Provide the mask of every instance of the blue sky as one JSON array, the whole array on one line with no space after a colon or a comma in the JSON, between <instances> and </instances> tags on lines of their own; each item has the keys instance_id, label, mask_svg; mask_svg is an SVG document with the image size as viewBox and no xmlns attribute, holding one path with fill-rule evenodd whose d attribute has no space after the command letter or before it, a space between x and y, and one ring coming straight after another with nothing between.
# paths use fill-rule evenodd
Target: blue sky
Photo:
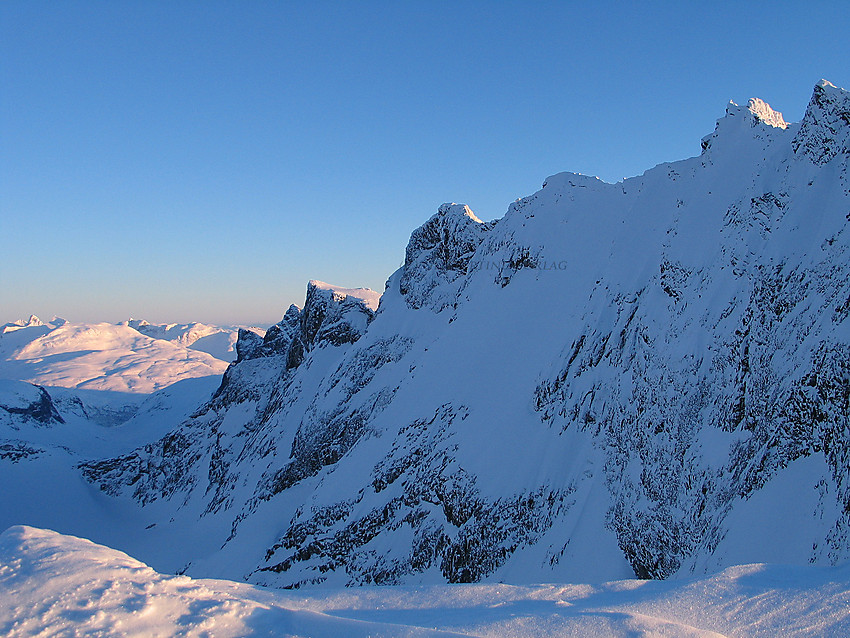
<instances>
[{"instance_id":1,"label":"blue sky","mask_svg":"<svg viewBox=\"0 0 850 638\"><path fill-rule=\"evenodd\" d=\"M0 12L0 323L33 313L82 321L119 321L133 315L157 321L271 324L290 303L302 303L307 279L379 289L402 260L408 235L446 201L466 202L482 219L500 218L511 201L536 191L548 175L568 169L614 181L637 174L657 164L698 154L700 138L711 132L727 101L761 97L794 121L801 117L815 82L824 76L838 86L850 86L850 11L843 2L754 3L454 2L39 2L6 0Z\"/></svg>"}]
</instances>

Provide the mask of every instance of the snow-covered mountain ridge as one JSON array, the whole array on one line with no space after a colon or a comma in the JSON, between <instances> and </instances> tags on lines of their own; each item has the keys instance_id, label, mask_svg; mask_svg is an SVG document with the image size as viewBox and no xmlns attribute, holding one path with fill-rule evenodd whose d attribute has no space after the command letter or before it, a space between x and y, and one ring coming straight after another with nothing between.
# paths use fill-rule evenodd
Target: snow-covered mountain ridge
<instances>
[{"instance_id":1,"label":"snow-covered mountain ridge","mask_svg":"<svg viewBox=\"0 0 850 638\"><path fill-rule=\"evenodd\" d=\"M697 157L666 164L615 185L574 173L554 174L537 193L515 202L497 222L481 222L466 206L446 204L410 237L403 267L391 276L376 311L373 299L310 282L303 310L294 307L262 337L241 331L232 363L213 399L159 440L122 455L83 463L82 474L118 503L137 502L156 525L149 538L183 543L180 564L159 564L195 575L231 577L277 587L379 583L601 581L634 576L656 578L707 573L735 564L757 562L835 564L850 555L850 487L847 467L850 389L850 177L850 94L821 81L800 124L790 124L761 100L729 107ZM205 538L202 548L180 535L190 528Z\"/></svg>"},{"instance_id":2,"label":"snow-covered mountain ridge","mask_svg":"<svg viewBox=\"0 0 850 638\"><path fill-rule=\"evenodd\" d=\"M153 324L145 320L131 319L119 325L126 325L149 337L172 342L190 349L205 352L216 358L229 363L235 358L235 345L240 326L217 326L195 322L187 324ZM262 335L264 331L253 326L249 329Z\"/></svg>"}]
</instances>

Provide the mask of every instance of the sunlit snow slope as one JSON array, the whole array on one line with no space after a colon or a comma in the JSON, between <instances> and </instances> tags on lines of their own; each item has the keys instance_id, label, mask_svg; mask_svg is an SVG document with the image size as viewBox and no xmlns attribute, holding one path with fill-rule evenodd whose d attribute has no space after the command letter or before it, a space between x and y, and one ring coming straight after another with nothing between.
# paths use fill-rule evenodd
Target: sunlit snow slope
<instances>
[{"instance_id":1,"label":"sunlit snow slope","mask_svg":"<svg viewBox=\"0 0 850 638\"><path fill-rule=\"evenodd\" d=\"M28 381L41 385L88 390L135 393L150 393L182 379L222 374L227 366L226 362L198 349L190 349L181 342L151 337L128 325L99 324L78 324L61 321L44 324L32 317L26 326L18 327L8 323L0 334L0 378Z\"/></svg>"},{"instance_id":2,"label":"sunlit snow slope","mask_svg":"<svg viewBox=\"0 0 850 638\"><path fill-rule=\"evenodd\" d=\"M235 347L239 326L217 326L200 323L178 324L153 324L145 320L131 319L121 325L127 325L144 334L153 338L169 341L175 344L194 350L205 352L225 362L231 362L235 357ZM264 331L258 328L251 328L262 336Z\"/></svg>"}]
</instances>

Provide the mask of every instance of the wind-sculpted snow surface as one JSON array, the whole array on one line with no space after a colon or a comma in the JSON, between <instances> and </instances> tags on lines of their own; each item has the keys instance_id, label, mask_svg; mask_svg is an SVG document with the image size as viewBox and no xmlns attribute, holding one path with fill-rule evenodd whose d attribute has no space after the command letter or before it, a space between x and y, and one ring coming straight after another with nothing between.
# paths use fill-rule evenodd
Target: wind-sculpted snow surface
<instances>
[{"instance_id":1,"label":"wind-sculpted snow surface","mask_svg":"<svg viewBox=\"0 0 850 638\"><path fill-rule=\"evenodd\" d=\"M370 637L490 636L503 638L659 636L696 638L736 636L842 637L850 633L850 575L847 568L791 567L752 565L730 568L712 577L678 582L617 581L599 585L439 585L397 588L325 589L315 592L270 591L242 583L164 575L121 552L77 538L28 527L12 527L0 535L0 633L11 638L46 635L161 636Z\"/></svg>"},{"instance_id":2,"label":"wind-sculpted snow surface","mask_svg":"<svg viewBox=\"0 0 850 638\"><path fill-rule=\"evenodd\" d=\"M836 563L850 558L850 415L850 201L847 92L820 82L801 124L789 124L762 100L729 106L698 157L662 165L616 185L569 172L549 177L540 191L514 203L498 222L480 222L465 205L445 205L410 237L404 266L391 276L377 309L350 291L310 282L304 310L293 309L263 337L245 333L236 347L239 355L212 401L161 440L122 457L87 463L82 472L110 495L135 498L164 519L157 530L215 518L222 549L202 555L187 547L188 574L238 577L277 587L376 583L602 581L634 576L654 578L713 572L738 562Z\"/></svg>"}]
</instances>

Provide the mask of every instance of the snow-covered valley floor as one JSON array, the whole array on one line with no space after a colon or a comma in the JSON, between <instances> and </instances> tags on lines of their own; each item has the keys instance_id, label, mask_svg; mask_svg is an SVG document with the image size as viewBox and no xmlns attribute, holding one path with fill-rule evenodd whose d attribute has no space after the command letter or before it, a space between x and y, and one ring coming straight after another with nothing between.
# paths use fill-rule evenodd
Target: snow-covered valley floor
<instances>
[{"instance_id":1,"label":"snow-covered valley floor","mask_svg":"<svg viewBox=\"0 0 850 638\"><path fill-rule=\"evenodd\" d=\"M0 635L7 636L308 636L442 636L447 635L517 637L556 636L850 636L850 566L834 567L748 565L729 568L711 577L687 580L655 581L627 580L598 585L550 584L517 586L505 584L441 585L413 587L318 588L303 592L265 589L243 583L163 575L123 553L89 541L31 527L15 526L0 534Z\"/></svg>"}]
</instances>

